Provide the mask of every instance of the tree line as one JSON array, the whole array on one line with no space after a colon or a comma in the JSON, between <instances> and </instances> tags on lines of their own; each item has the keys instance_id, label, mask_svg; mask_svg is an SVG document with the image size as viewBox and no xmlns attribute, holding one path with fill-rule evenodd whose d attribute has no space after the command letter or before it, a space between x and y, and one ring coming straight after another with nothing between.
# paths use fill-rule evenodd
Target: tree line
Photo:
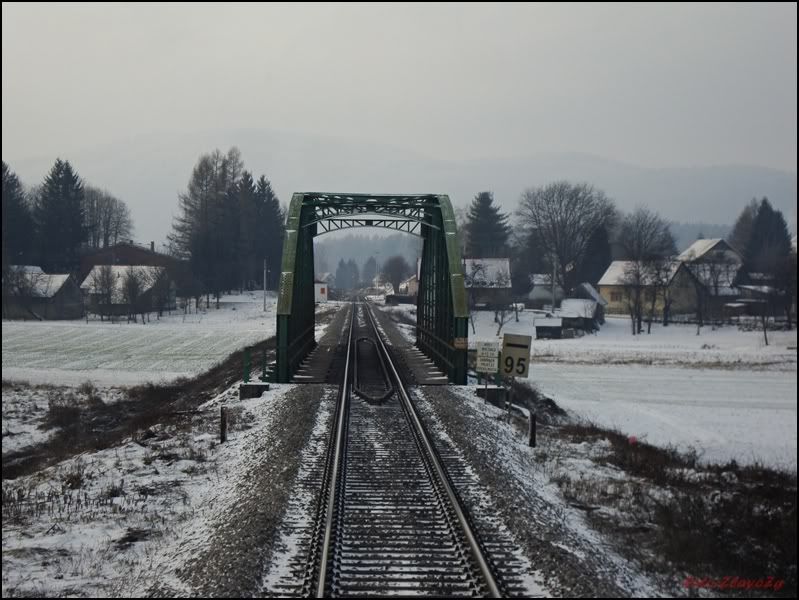
<instances>
[{"instance_id":1,"label":"tree line","mask_svg":"<svg viewBox=\"0 0 799 600\"><path fill-rule=\"evenodd\" d=\"M2 162L2 250L3 272L7 272L9 265L37 264L48 272L73 272L78 269L81 255L86 251L106 247L130 238L134 226L127 204L107 191L85 183L69 161L58 158L40 185L26 189L7 163Z\"/></svg>"},{"instance_id":2,"label":"tree line","mask_svg":"<svg viewBox=\"0 0 799 600\"><path fill-rule=\"evenodd\" d=\"M218 300L223 291L250 289L263 285L263 267L265 259L267 266L267 288L276 289L279 280L284 230L284 212L269 180L263 174L255 181L250 171L246 170L239 150L234 147L224 154L218 149L200 156L192 171L187 188L178 198L178 209L168 241L172 253L188 261L194 281L192 296L206 295L206 302L210 305L210 294Z\"/></svg>"}]
</instances>

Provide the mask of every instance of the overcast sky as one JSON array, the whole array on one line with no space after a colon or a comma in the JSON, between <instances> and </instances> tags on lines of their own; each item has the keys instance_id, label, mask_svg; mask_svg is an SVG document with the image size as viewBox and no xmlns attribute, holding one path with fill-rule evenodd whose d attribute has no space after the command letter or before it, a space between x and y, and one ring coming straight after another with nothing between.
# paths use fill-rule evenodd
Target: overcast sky
<instances>
[{"instance_id":1,"label":"overcast sky","mask_svg":"<svg viewBox=\"0 0 799 600\"><path fill-rule=\"evenodd\" d=\"M140 134L234 128L275 129L383 142L439 159L527 156L542 152L581 151L649 167L750 164L797 171L797 5L687 5L683 6L551 5L444 5L394 6L181 4L170 6L41 5L2 3L2 139L4 159L60 155Z\"/></svg>"}]
</instances>

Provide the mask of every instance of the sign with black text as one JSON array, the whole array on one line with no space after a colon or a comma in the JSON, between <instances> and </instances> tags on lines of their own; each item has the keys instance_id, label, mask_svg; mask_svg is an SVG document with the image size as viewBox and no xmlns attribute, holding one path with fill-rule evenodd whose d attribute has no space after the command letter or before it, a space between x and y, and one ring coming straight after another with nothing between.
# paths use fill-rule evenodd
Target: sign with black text
<instances>
[{"instance_id":1,"label":"sign with black text","mask_svg":"<svg viewBox=\"0 0 799 600\"><path fill-rule=\"evenodd\" d=\"M532 339L530 336L511 334L504 334L500 371L504 376L521 377L526 378L528 375L531 343Z\"/></svg>"}]
</instances>

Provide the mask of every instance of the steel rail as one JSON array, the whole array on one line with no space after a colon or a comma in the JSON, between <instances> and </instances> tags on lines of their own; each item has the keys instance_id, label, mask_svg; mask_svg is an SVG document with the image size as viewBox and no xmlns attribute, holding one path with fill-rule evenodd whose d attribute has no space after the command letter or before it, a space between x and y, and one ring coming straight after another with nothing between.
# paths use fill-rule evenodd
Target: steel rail
<instances>
[{"instance_id":1,"label":"steel rail","mask_svg":"<svg viewBox=\"0 0 799 600\"><path fill-rule=\"evenodd\" d=\"M376 321L368 304L364 302L364 309L375 332L375 336L386 359L387 364L395 379L395 387L402 402L411 418L412 423L427 452L454 511L467 540L472 555L488 587L489 597L496 598L501 598L502 594L499 586L470 525L457 495L451 485L445 469L442 464L430 440L413 403L409 396L379 332Z\"/></svg>"},{"instance_id":2,"label":"steel rail","mask_svg":"<svg viewBox=\"0 0 799 600\"><path fill-rule=\"evenodd\" d=\"M336 427L336 436L334 453L331 472L328 480L329 492L325 520L325 528L321 552L321 560L316 592L316 598L324 598L326 585L328 565L330 558L331 545L337 501L338 481L346 434L348 415L350 391L349 379L350 371L350 361L353 349L352 336L353 328L356 317L356 306L353 302L347 345L347 352L344 371L344 376L339 399L338 416Z\"/></svg>"}]
</instances>

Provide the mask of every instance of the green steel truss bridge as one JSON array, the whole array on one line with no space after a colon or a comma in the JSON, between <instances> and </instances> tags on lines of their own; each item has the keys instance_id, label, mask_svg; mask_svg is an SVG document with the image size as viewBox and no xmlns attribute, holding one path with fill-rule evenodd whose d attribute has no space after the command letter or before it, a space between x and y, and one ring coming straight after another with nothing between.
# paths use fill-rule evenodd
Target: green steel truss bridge
<instances>
[{"instance_id":1,"label":"green steel truss bridge","mask_svg":"<svg viewBox=\"0 0 799 600\"><path fill-rule=\"evenodd\" d=\"M423 238L423 244L417 306L416 344L448 377L451 383L466 384L468 313L460 253L453 210L448 195L386 195L318 193L296 193L292 196L287 219L280 280L277 316L277 350L274 376L278 382L289 382L302 361L315 346L314 275L313 238L324 233L356 227L380 227L405 232Z\"/></svg>"}]
</instances>

